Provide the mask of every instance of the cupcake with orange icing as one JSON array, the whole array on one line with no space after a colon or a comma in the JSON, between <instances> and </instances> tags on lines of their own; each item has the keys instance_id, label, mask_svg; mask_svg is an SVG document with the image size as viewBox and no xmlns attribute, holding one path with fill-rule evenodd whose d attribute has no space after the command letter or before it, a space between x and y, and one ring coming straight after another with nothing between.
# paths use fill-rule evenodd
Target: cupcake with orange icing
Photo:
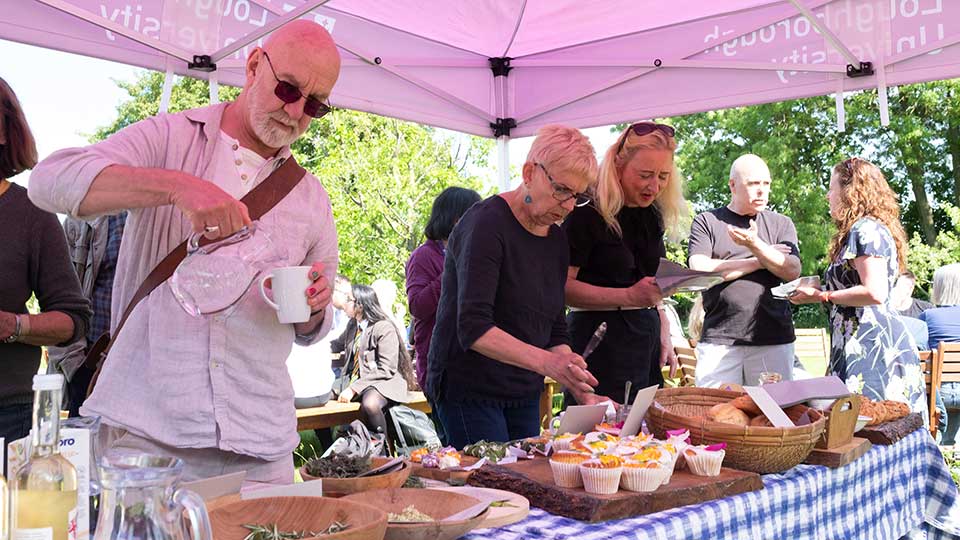
<instances>
[{"instance_id":1,"label":"cupcake with orange icing","mask_svg":"<svg viewBox=\"0 0 960 540\"><path fill-rule=\"evenodd\" d=\"M592 494L613 494L617 492L623 468L623 462L620 457L612 455L602 455L597 458L584 461L579 467L585 491Z\"/></svg>"},{"instance_id":2,"label":"cupcake with orange icing","mask_svg":"<svg viewBox=\"0 0 960 540\"><path fill-rule=\"evenodd\" d=\"M628 459L623 464L623 469L620 481L620 487L628 491L641 492L646 492L655 491L657 488L666 483L665 480L672 472L669 468L658 461L654 460L642 460Z\"/></svg>"},{"instance_id":3,"label":"cupcake with orange icing","mask_svg":"<svg viewBox=\"0 0 960 540\"><path fill-rule=\"evenodd\" d=\"M552 441L552 449L556 452L569 450L572 441L583 435L579 433L563 433L555 436Z\"/></svg>"},{"instance_id":4,"label":"cupcake with orange icing","mask_svg":"<svg viewBox=\"0 0 960 540\"><path fill-rule=\"evenodd\" d=\"M691 446L685 449L683 453L687 464L693 474L701 476L719 476L722 465L722 462L725 455L725 443L720 444Z\"/></svg>"},{"instance_id":5,"label":"cupcake with orange icing","mask_svg":"<svg viewBox=\"0 0 960 540\"><path fill-rule=\"evenodd\" d=\"M598 455L612 452L619 442L619 438L610 434L598 432L591 432L580 438L575 439L571 442L570 449L575 451L586 452L594 455Z\"/></svg>"},{"instance_id":6,"label":"cupcake with orange icing","mask_svg":"<svg viewBox=\"0 0 960 540\"><path fill-rule=\"evenodd\" d=\"M604 433L615 436L619 437L623 423L621 422L617 424L611 424L606 422L602 422L602 423L595 425L594 430L597 432Z\"/></svg>"},{"instance_id":7,"label":"cupcake with orange icing","mask_svg":"<svg viewBox=\"0 0 960 540\"><path fill-rule=\"evenodd\" d=\"M560 487L569 488L575 488L583 485L579 467L583 463L591 459L588 454L570 451L563 451L561 452L556 452L550 457L549 461L555 484Z\"/></svg>"}]
</instances>

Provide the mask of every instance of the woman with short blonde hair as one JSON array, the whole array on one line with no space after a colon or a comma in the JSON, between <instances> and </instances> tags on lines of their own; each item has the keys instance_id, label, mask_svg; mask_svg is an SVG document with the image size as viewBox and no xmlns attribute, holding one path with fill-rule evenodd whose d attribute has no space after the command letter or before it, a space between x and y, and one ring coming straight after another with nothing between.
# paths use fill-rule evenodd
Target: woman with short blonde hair
<instances>
[{"instance_id":1,"label":"woman with short blonde hair","mask_svg":"<svg viewBox=\"0 0 960 540\"><path fill-rule=\"evenodd\" d=\"M670 323L662 305L662 294L654 279L661 257L665 257L665 234L676 240L684 236L690 216L682 191L682 178L673 159L677 146L674 127L652 122L632 124L606 152L600 171L595 204L575 209L563 226L568 238L570 257L566 288L567 302L571 309L567 319L574 351L582 352L601 322L607 324L607 336L587 360L588 367L598 380L597 395L621 396L627 381L635 391L664 382L660 369L669 363L673 375L677 366L670 333Z\"/></svg>"},{"instance_id":2,"label":"woman with short blonde hair","mask_svg":"<svg viewBox=\"0 0 960 540\"><path fill-rule=\"evenodd\" d=\"M539 399L545 375L555 379L574 393L578 400L598 400L591 392L596 381L579 355L572 352L565 318L564 290L569 254L565 236L557 223L563 221L576 206L590 202L588 193L596 182L597 164L590 141L576 129L554 125L540 128L522 169L522 183L515 189L476 203L464 214L448 239L436 323L430 344L426 390L435 404L449 443L458 448L482 439L501 442L537 435L540 430Z\"/></svg>"}]
</instances>

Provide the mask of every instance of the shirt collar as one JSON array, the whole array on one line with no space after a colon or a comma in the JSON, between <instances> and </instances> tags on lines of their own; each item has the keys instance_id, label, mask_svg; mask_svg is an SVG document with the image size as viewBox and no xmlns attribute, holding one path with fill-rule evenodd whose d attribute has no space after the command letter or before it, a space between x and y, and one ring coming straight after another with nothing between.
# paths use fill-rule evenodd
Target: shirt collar
<instances>
[{"instance_id":1,"label":"shirt collar","mask_svg":"<svg viewBox=\"0 0 960 540\"><path fill-rule=\"evenodd\" d=\"M203 125L203 130L207 141L218 141L221 129L222 117L227 107L232 101L189 110L184 113L187 118L192 122ZM282 147L275 157L275 167L279 167L288 158L292 155L289 146Z\"/></svg>"}]
</instances>

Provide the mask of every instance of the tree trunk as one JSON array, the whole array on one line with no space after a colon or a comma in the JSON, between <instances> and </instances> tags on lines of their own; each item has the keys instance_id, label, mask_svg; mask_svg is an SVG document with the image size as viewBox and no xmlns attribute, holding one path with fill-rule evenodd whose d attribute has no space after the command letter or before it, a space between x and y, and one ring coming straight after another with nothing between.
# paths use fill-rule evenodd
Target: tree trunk
<instances>
[{"instance_id":1,"label":"tree trunk","mask_svg":"<svg viewBox=\"0 0 960 540\"><path fill-rule=\"evenodd\" d=\"M907 170L918 211L921 231L926 243L931 246L936 246L937 236L933 221L931 208L925 187L924 175L921 167L912 167L908 165Z\"/></svg>"}]
</instances>

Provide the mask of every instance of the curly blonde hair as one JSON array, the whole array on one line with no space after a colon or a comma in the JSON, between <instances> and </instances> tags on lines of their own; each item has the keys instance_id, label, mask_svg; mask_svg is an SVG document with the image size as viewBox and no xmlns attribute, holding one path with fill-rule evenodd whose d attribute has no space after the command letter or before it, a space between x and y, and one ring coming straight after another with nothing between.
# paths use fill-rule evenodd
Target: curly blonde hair
<instances>
[{"instance_id":1,"label":"curly blonde hair","mask_svg":"<svg viewBox=\"0 0 960 540\"><path fill-rule=\"evenodd\" d=\"M896 194L892 190L880 169L870 162L859 157L853 157L836 164L831 172L840 187L840 207L834 210L832 217L837 230L830 243L830 260L836 260L842 249L851 228L860 219L870 217L884 224L892 234L895 243L899 268L901 273L907 271L907 257L908 245L905 232L899 220L900 210Z\"/></svg>"},{"instance_id":2,"label":"curly blonde hair","mask_svg":"<svg viewBox=\"0 0 960 540\"><path fill-rule=\"evenodd\" d=\"M621 184L621 178L625 166L632 160L640 149L656 149L676 151L677 145L675 138L668 136L658 129L642 136L633 135L634 141L627 144L626 139L631 136L633 126L629 126L608 149L601 164L594 205L610 229L622 237L622 231L616 217L623 206L623 192ZM683 194L683 177L674 163L667 185L657 194L654 205L660 213L667 238L676 243L686 236L689 228L690 216L689 208Z\"/></svg>"}]
</instances>

